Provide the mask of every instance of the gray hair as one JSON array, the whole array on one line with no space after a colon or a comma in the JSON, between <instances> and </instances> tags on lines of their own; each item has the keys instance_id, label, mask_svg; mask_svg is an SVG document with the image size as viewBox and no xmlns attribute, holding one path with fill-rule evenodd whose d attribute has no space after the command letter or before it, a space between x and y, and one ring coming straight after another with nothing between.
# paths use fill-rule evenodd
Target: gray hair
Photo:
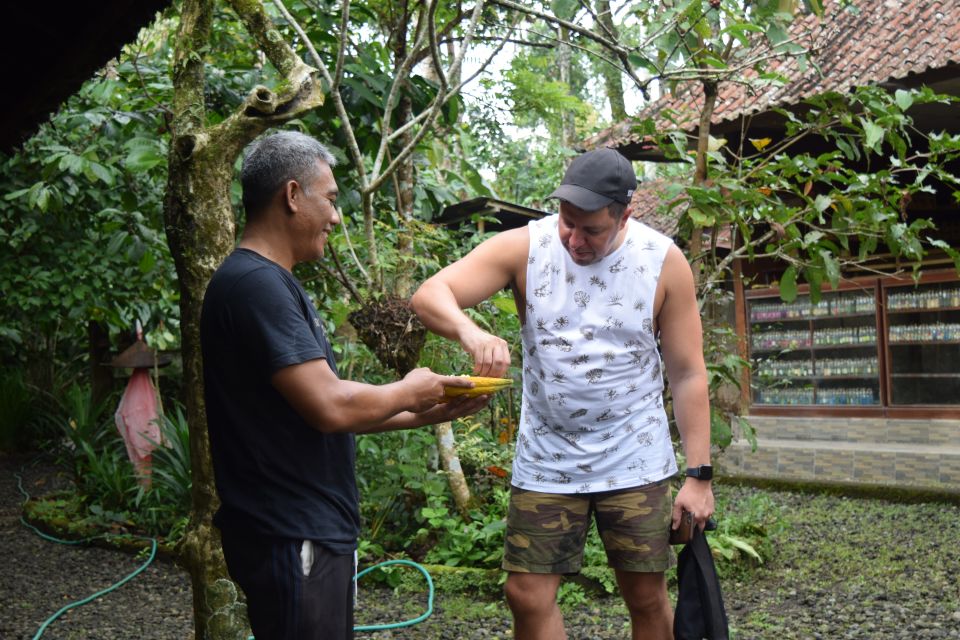
<instances>
[{"instance_id":1,"label":"gray hair","mask_svg":"<svg viewBox=\"0 0 960 640\"><path fill-rule=\"evenodd\" d=\"M243 206L248 217L262 211L288 180L295 180L303 187L317 175L316 161L320 160L331 167L336 166L336 159L326 147L311 136L295 131L284 131L268 135L252 142L246 149L241 171L242 198Z\"/></svg>"}]
</instances>

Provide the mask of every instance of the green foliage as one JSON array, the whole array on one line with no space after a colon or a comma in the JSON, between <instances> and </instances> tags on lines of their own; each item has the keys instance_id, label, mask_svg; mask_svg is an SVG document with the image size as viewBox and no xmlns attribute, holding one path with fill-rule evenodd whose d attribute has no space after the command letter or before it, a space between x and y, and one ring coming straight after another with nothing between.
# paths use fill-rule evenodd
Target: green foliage
<instances>
[{"instance_id":1,"label":"green foliage","mask_svg":"<svg viewBox=\"0 0 960 640\"><path fill-rule=\"evenodd\" d=\"M137 524L148 531L163 535L170 539L175 539L184 532L190 514L192 481L190 453L189 426L182 406L174 404L172 414L169 408L160 419L161 443L151 453L151 483L149 489L139 484L132 505Z\"/></svg>"},{"instance_id":2,"label":"green foliage","mask_svg":"<svg viewBox=\"0 0 960 640\"><path fill-rule=\"evenodd\" d=\"M428 498L428 505L422 508L420 514L426 525L417 532L418 537L436 537L436 542L425 555L425 561L452 566L462 566L494 568L499 567L502 556L503 535L506 525L505 516L510 492L498 488L482 509L471 509L468 521L450 511L443 499L433 496Z\"/></svg>"},{"instance_id":3,"label":"green foliage","mask_svg":"<svg viewBox=\"0 0 960 640\"><path fill-rule=\"evenodd\" d=\"M748 573L755 566L762 563L773 555L775 542L784 529L784 517L777 503L766 493L748 494L737 500L730 500L721 487L716 493L716 511L717 529L706 536L716 563L718 573L722 576L741 575Z\"/></svg>"},{"instance_id":4,"label":"green foliage","mask_svg":"<svg viewBox=\"0 0 960 640\"><path fill-rule=\"evenodd\" d=\"M78 465L82 470L81 481L78 490L90 500L90 510L92 514L119 521L128 519L123 509L127 506L130 497L137 492L137 479L126 453L122 439L116 438L104 438L102 447L97 449L89 442L82 442L78 461Z\"/></svg>"},{"instance_id":5,"label":"green foliage","mask_svg":"<svg viewBox=\"0 0 960 640\"><path fill-rule=\"evenodd\" d=\"M788 54L800 57L801 64L805 64L804 51L788 34L789 23L794 19L798 3L793 0L761 0L754 2L683 0L668 3L642 0L629 4L626 13L643 25L643 34L653 34L646 42L630 51L627 57L633 68L655 77L664 77L673 91L679 79L740 80L742 75L736 68L753 68L762 80L773 77L765 68L770 59ZM817 13L823 12L819 0L810 0L803 3ZM763 52L754 58L749 54L759 51Z\"/></svg>"},{"instance_id":6,"label":"green foliage","mask_svg":"<svg viewBox=\"0 0 960 640\"><path fill-rule=\"evenodd\" d=\"M148 489L140 481L127 455L124 443L116 428L112 414L105 411L105 405L93 406L90 400L89 388L74 384L66 388L52 418L59 425L61 437L56 456L58 463L70 470L74 479L74 493L84 507L79 515L74 516L89 525L114 530L118 527L170 539L182 534L191 508L191 481L189 431L182 407L172 402L172 412L161 417L162 444L154 449L151 456L151 484Z\"/></svg>"},{"instance_id":7,"label":"green foliage","mask_svg":"<svg viewBox=\"0 0 960 640\"><path fill-rule=\"evenodd\" d=\"M947 169L960 155L960 137L944 134L922 135L902 107L956 101L926 89L890 94L877 87L861 87L848 95L829 93L808 99L803 114L780 110L787 122L784 140L745 140L738 150L724 145L709 154L710 184L672 188L674 198L666 208L680 215L681 231L687 235L698 227L733 228L739 244L734 253L749 259L774 258L787 264L779 283L783 299L794 299L799 281L812 284L811 295L818 298L821 284L836 287L844 270L867 259L882 245L916 270L932 247L944 251L957 262L958 252L926 238L933 224L926 219L905 220L904 210L917 194L960 190L960 180ZM732 260L708 254L705 281L709 287L723 279ZM822 153L797 153L792 148L798 141L818 135L836 148ZM878 167L875 153L882 153L887 161ZM686 160L685 148L675 159Z\"/></svg>"},{"instance_id":8,"label":"green foliage","mask_svg":"<svg viewBox=\"0 0 960 640\"><path fill-rule=\"evenodd\" d=\"M404 550L419 527L417 516L428 495L444 495L446 481L436 470L438 463L434 437L428 430L412 430L357 437L357 479L361 497L362 538L375 546L370 549L376 554Z\"/></svg>"},{"instance_id":9,"label":"green foliage","mask_svg":"<svg viewBox=\"0 0 960 640\"><path fill-rule=\"evenodd\" d=\"M70 448L76 449L84 442L92 442L97 438L106 415L107 400L98 406L93 402L89 387L82 383L73 382L64 389L56 400L56 407L65 422L61 421L64 438Z\"/></svg>"},{"instance_id":10,"label":"green foliage","mask_svg":"<svg viewBox=\"0 0 960 640\"><path fill-rule=\"evenodd\" d=\"M557 80L550 80L550 68L557 66L554 60L544 57L521 56L513 60L513 67L504 75L511 88L508 96L520 126L535 124L541 120L547 122L555 130L559 129L560 113L571 112L583 118L590 113L590 107L570 93L567 85Z\"/></svg>"},{"instance_id":11,"label":"green foliage","mask_svg":"<svg viewBox=\"0 0 960 640\"><path fill-rule=\"evenodd\" d=\"M559 586L557 592L557 601L563 607L573 607L586 605L589 601L589 597L581 584L569 581L563 581Z\"/></svg>"},{"instance_id":12,"label":"green foliage","mask_svg":"<svg viewBox=\"0 0 960 640\"><path fill-rule=\"evenodd\" d=\"M456 434L467 433L458 443L458 452L476 501L465 518L455 512L446 479L438 470L439 464L434 435L428 430L401 431L358 437L357 476L360 488L363 525L361 536L361 555L369 560L400 552L420 560L453 566L498 567L502 551L502 533L508 498L506 480L499 475L509 469L512 442L501 443L483 423L458 424L454 426Z\"/></svg>"},{"instance_id":13,"label":"green foliage","mask_svg":"<svg viewBox=\"0 0 960 640\"><path fill-rule=\"evenodd\" d=\"M679 130L662 132L658 137L661 148L670 149L671 158L687 166L685 173L667 175L663 214L679 218L681 238L690 238L696 233L730 230L732 251L723 255L713 247L695 257L701 267L699 296L705 309L723 305L734 258L772 260L785 265L778 283L783 300L796 299L800 283L810 285L811 299L820 298L821 286L836 288L844 275L880 251L889 251L917 275L924 258L935 250L948 255L960 269L957 249L930 237L933 225L928 219L907 219L906 208L915 197L960 192L960 179L951 172L960 151L960 135L922 134L904 109L918 105L956 102L955 98L938 95L927 89L889 93L877 87L860 87L847 94L828 93L808 99L803 110L777 110L786 120L786 134L781 140L745 138L736 149L723 140L715 140L706 158L709 181L700 185L688 183L694 157L688 153L686 136ZM714 444L724 448L738 431L756 448L756 436L746 420L736 417L739 406L724 406L719 391L724 387L739 387L745 362L736 355L734 337L720 334L731 322L705 322L705 341L712 402L712 435ZM815 138L821 151L801 152L796 150ZM651 121L639 128L650 133ZM704 313L705 318L715 319L716 313Z\"/></svg>"},{"instance_id":14,"label":"green foliage","mask_svg":"<svg viewBox=\"0 0 960 640\"><path fill-rule=\"evenodd\" d=\"M166 143L156 133L164 127L162 110L148 98L148 91L160 90L154 81L147 90L140 82L159 80L156 68L145 62L135 69L129 51L121 64L112 65L86 84L13 156L0 156L0 189L4 194L4 206L0 210L0 241L7 247L8 257L0 266L0 332L10 339L0 342L0 357L6 366L59 367L87 353L83 347L89 321L104 324L113 335L131 331L136 319L141 320L153 345L163 348L175 345L178 316L173 267L161 228L161 213L165 176Z\"/></svg>"},{"instance_id":15,"label":"green foliage","mask_svg":"<svg viewBox=\"0 0 960 640\"><path fill-rule=\"evenodd\" d=\"M508 141L504 141L495 148L488 151L487 162L497 174L495 186L501 197L511 202L542 210L553 210L556 205L546 200L547 196L555 189L564 170L564 161L573 153L551 140L531 135Z\"/></svg>"}]
</instances>

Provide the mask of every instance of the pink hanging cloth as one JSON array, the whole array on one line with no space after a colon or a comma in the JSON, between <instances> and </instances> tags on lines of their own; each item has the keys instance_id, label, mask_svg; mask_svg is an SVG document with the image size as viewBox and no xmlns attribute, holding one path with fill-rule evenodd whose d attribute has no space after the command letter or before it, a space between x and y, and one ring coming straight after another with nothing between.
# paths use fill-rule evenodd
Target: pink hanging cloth
<instances>
[{"instance_id":1,"label":"pink hanging cloth","mask_svg":"<svg viewBox=\"0 0 960 640\"><path fill-rule=\"evenodd\" d=\"M151 380L149 367L135 367L115 414L115 422L121 436L124 440L127 453L144 487L149 487L151 483L151 453L156 446L161 443L161 434L156 390ZM138 321L137 326L137 343L130 349L139 352L148 349L142 338L142 330Z\"/></svg>"}]
</instances>

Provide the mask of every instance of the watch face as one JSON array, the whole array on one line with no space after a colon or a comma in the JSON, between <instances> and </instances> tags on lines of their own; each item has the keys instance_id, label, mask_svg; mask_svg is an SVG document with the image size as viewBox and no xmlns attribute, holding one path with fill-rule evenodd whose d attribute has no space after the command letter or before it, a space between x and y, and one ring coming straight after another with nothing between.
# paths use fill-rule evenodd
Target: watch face
<instances>
[{"instance_id":1,"label":"watch face","mask_svg":"<svg viewBox=\"0 0 960 640\"><path fill-rule=\"evenodd\" d=\"M691 477L703 480L708 480L712 479L712 467L709 465L699 465L701 466L687 469L687 475Z\"/></svg>"}]
</instances>

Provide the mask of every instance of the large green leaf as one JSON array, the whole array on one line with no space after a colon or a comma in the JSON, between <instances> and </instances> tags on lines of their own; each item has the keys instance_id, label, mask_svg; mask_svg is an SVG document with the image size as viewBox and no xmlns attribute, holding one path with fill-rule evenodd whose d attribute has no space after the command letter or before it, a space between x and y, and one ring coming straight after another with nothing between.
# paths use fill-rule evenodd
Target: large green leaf
<instances>
[{"instance_id":1,"label":"large green leaf","mask_svg":"<svg viewBox=\"0 0 960 640\"><path fill-rule=\"evenodd\" d=\"M132 148L127 155L124 161L125 166L130 170L136 172L146 172L165 163L166 159L155 146L138 146Z\"/></svg>"},{"instance_id":2,"label":"large green leaf","mask_svg":"<svg viewBox=\"0 0 960 640\"><path fill-rule=\"evenodd\" d=\"M884 136L884 128L874 122L861 118L861 122L863 126L865 135L864 146L876 152L879 152L879 148Z\"/></svg>"},{"instance_id":3,"label":"large green leaf","mask_svg":"<svg viewBox=\"0 0 960 640\"><path fill-rule=\"evenodd\" d=\"M780 279L779 285L781 298L787 302L793 302L797 296L797 270L795 266L791 264L786 269Z\"/></svg>"}]
</instances>

